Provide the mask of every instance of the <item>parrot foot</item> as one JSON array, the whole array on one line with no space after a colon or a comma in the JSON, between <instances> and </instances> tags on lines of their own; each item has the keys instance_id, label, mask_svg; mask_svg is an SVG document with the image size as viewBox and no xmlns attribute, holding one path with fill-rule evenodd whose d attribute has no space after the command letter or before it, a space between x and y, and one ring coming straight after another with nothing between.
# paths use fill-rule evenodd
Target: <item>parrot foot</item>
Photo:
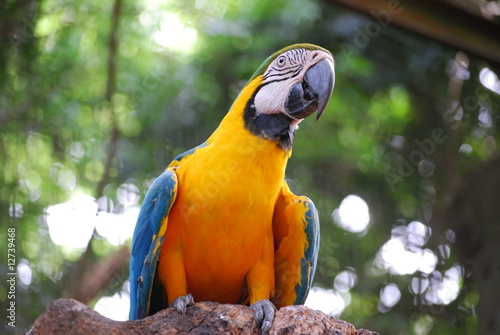
<instances>
[{"instance_id":1,"label":"parrot foot","mask_svg":"<svg viewBox=\"0 0 500 335\"><path fill-rule=\"evenodd\" d=\"M173 307L179 312L183 314L185 314L188 307L192 306L195 304L194 299L191 293L190 293L185 296L181 296L175 299L172 304L171 307Z\"/></svg>"},{"instance_id":2,"label":"parrot foot","mask_svg":"<svg viewBox=\"0 0 500 335\"><path fill-rule=\"evenodd\" d=\"M262 335L266 334L270 329L277 309L271 301L266 299L257 302L249 306L255 311L255 317L257 326L260 326Z\"/></svg>"}]
</instances>

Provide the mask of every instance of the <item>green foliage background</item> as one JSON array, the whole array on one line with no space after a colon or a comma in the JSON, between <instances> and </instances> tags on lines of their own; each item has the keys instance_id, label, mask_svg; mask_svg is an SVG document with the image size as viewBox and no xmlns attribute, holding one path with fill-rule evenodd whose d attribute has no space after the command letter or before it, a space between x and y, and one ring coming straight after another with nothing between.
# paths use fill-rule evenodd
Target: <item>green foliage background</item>
<instances>
[{"instance_id":1,"label":"green foliage background","mask_svg":"<svg viewBox=\"0 0 500 335\"><path fill-rule=\"evenodd\" d=\"M123 1L117 30L116 83L109 99L108 67L109 41L112 31L113 3L94 0L46 0L30 3L21 10L10 2L7 13L20 22L18 34L3 42L0 63L0 169L1 255L6 255L7 226L17 228L17 262L25 260L34 274L30 285L17 284L17 333L25 333L53 299L72 295L73 283L81 276L79 260L86 250L68 250L52 243L44 214L49 206L67 201L76 194L87 194L97 199L104 195L116 204L116 191L124 182L137 185L142 200L150 181L160 173L175 155L203 142L217 126L241 87L269 54L291 43L306 42L318 44L333 51L336 62L336 85L330 105L319 122L307 119L301 124L287 172L295 192L312 197L320 212L322 239L316 286L332 289L335 276L347 268L357 273L357 283L350 291L351 301L339 318L383 334L474 334L478 323L474 311L478 296L464 271L460 295L450 304L434 305L409 289L411 280L422 274L398 275L373 265L378 250L391 236L391 229L418 220L433 228L426 246L438 256L436 271L441 274L459 261L450 229L429 216L444 208L450 192L449 174L460 176L496 155L499 97L479 83L479 72L489 64L471 56L459 101L471 98L461 118L447 113L450 103L449 84L457 51L388 25L368 36L364 29L373 20L327 2L299 0L197 1ZM161 11L173 12L198 35L195 44L187 51L163 48L152 40L161 23ZM348 194L358 194L370 205L370 228L363 234L348 233L333 222L332 213ZM432 138L434 129L443 129L446 139L425 156L431 164L431 172L410 162L411 154L420 147L414 142ZM95 232L88 252L91 264L97 262L119 250ZM403 297L394 307L380 307L379 292L387 283L397 284ZM127 263L100 296L118 292L127 277ZM7 301L7 284L0 281L2 312ZM451 256L443 257L438 248L444 245L451 248ZM487 110L492 120L485 124L478 116ZM117 154L110 157L109 142L117 142ZM402 158L408 163L406 173L401 174ZM22 205L22 213L14 211L15 204ZM2 262L1 273L7 273L6 263Z\"/></svg>"}]
</instances>

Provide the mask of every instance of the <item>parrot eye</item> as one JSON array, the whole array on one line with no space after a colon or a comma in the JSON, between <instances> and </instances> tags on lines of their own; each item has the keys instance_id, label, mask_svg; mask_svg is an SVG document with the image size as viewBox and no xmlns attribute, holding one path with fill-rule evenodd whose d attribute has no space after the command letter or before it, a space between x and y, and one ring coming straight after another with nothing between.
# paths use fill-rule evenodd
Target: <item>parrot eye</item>
<instances>
[{"instance_id":1,"label":"parrot eye","mask_svg":"<svg viewBox=\"0 0 500 335\"><path fill-rule=\"evenodd\" d=\"M281 66L285 65L286 60L285 56L282 56L278 58L277 62L278 66L283 67Z\"/></svg>"}]
</instances>

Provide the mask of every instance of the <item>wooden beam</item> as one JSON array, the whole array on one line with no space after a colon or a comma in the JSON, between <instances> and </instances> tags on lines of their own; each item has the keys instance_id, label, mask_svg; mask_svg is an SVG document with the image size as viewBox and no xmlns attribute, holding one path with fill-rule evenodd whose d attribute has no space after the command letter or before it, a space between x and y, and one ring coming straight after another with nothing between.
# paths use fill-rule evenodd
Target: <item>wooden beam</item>
<instances>
[{"instance_id":1,"label":"wooden beam","mask_svg":"<svg viewBox=\"0 0 500 335\"><path fill-rule=\"evenodd\" d=\"M424 36L433 39L470 54L473 54L493 63L500 68L500 25L495 22L489 20L459 9L448 2L436 0L333 0L326 0L332 3L337 3L356 11L369 15L375 20L388 20L388 24L393 24Z\"/></svg>"}]
</instances>

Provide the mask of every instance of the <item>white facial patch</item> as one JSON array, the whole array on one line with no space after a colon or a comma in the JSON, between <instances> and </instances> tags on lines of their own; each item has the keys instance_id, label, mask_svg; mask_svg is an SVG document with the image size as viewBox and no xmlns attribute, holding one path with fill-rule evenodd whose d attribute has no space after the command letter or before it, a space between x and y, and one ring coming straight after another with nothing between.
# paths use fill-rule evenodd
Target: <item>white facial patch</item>
<instances>
[{"instance_id":1,"label":"white facial patch","mask_svg":"<svg viewBox=\"0 0 500 335\"><path fill-rule=\"evenodd\" d=\"M298 82L298 80L293 80L293 82L283 81L279 81L273 82L262 87L256 95L254 101L255 106L257 114L270 114L283 113L287 114L285 110L285 105L287 101L288 97L289 91L294 84Z\"/></svg>"}]
</instances>

